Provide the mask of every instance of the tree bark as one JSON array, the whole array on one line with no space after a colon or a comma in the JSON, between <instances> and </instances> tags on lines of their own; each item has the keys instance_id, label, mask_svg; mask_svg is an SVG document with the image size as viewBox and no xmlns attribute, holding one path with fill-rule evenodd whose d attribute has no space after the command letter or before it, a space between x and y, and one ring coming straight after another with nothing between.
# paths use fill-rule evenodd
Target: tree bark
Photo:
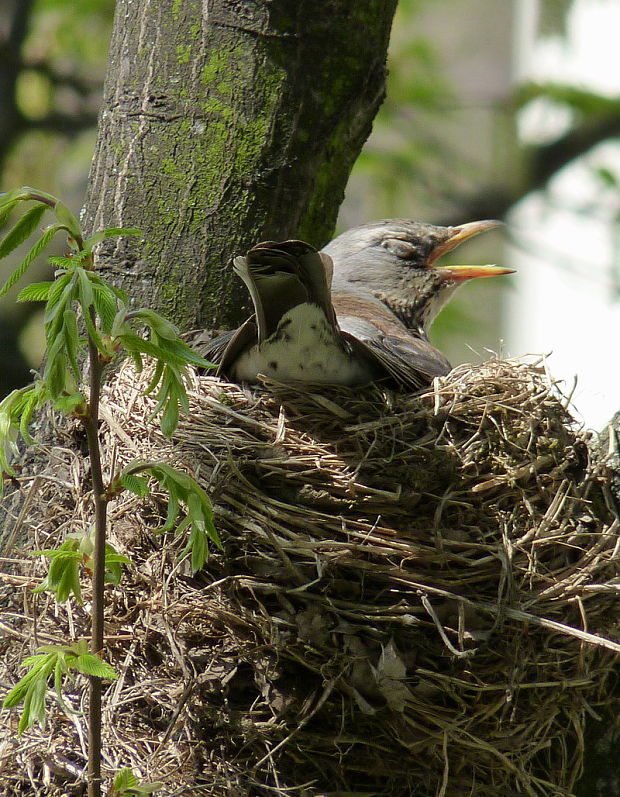
<instances>
[{"instance_id":1,"label":"tree bark","mask_svg":"<svg viewBox=\"0 0 620 797\"><path fill-rule=\"evenodd\" d=\"M233 325L242 317L243 289L225 266L231 257L259 240L297 236L321 246L331 235L350 170L371 128L372 120L384 96L386 50L396 0L248 0L232 3L227 0L118 0L104 101L85 214L87 227L136 226L144 232L144 243L123 240L105 250L104 267L132 296L174 319L181 327Z\"/></svg>"}]
</instances>

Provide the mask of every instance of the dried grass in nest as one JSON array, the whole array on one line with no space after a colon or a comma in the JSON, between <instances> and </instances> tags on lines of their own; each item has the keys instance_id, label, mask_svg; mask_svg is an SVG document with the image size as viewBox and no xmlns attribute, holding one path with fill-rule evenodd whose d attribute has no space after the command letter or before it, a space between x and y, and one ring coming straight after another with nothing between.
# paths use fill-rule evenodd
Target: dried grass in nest
<instances>
[{"instance_id":1,"label":"dried grass in nest","mask_svg":"<svg viewBox=\"0 0 620 797\"><path fill-rule=\"evenodd\" d=\"M140 393L145 382L126 364L106 392L102 415L108 471L132 459L166 459L197 475L213 497L225 551L214 552L205 571L194 578L177 558L183 542L157 535L164 505L160 496L146 502L125 494L111 506L112 542L135 562L119 587L108 588L108 656L121 676L106 695L106 769L130 765L146 779L165 781L164 795L371 795L568 795L581 767L584 716L606 702L608 678L618 653L617 528L602 500L601 475L589 460L588 447L542 365L495 361L477 367L461 366L423 395L396 395L375 386L364 391L273 385L252 392L197 374L191 380L192 411L170 443L149 418L154 402ZM53 709L49 730L27 732L20 740L6 732L0 756L0 795L78 795L85 754L84 718ZM34 483L33 548L49 547L62 534L92 522L83 468L75 438L56 445ZM5 621L13 635L2 647L3 682L15 681L18 660L32 648L35 623L38 643L87 632L85 611L15 591L36 582L26 563L4 587ZM84 698L77 685L67 701L81 709ZM15 717L4 715L5 728L15 729Z\"/></svg>"}]
</instances>

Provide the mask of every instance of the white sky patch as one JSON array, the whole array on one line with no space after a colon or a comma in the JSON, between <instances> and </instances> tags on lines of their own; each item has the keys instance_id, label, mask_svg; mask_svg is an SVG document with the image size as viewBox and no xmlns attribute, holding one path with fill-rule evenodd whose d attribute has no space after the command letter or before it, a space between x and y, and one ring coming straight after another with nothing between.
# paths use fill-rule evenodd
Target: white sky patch
<instances>
[{"instance_id":1,"label":"white sky patch","mask_svg":"<svg viewBox=\"0 0 620 797\"><path fill-rule=\"evenodd\" d=\"M547 191L525 198L511 215L517 245L510 261L519 269L514 291L508 302L508 330L505 342L510 353L551 351L550 369L570 389L576 374L579 382L573 400L588 427L600 428L620 406L620 372L618 352L620 345L620 264L618 260L618 233L614 221L620 214L618 190L607 186L592 170L601 167L620 175L620 146L610 143L595 148L577 163L569 165L553 179ZM617 41L620 28L620 4L615 0L577 0L569 16L567 39L553 38L534 42L536 0L523 2L516 69L519 79L568 83L613 96L620 95L620 58ZM520 134L527 143L539 143L554 137L569 127L571 114L546 102L533 103L520 120Z\"/></svg>"}]
</instances>

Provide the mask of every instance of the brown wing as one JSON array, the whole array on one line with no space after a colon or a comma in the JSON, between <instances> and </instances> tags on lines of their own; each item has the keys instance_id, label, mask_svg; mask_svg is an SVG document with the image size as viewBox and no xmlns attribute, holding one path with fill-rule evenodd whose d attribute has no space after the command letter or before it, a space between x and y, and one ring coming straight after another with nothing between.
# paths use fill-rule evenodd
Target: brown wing
<instances>
[{"instance_id":1,"label":"brown wing","mask_svg":"<svg viewBox=\"0 0 620 797\"><path fill-rule=\"evenodd\" d=\"M429 385L434 377L447 374L451 369L451 365L441 352L431 345L425 337L409 331L385 305L373 296L335 294L333 298L339 327L355 353L371 361L379 371L391 377L403 389L416 390Z\"/></svg>"},{"instance_id":2,"label":"brown wing","mask_svg":"<svg viewBox=\"0 0 620 797\"><path fill-rule=\"evenodd\" d=\"M411 335L406 338L385 336L380 333L368 336L356 324L352 325L341 321L342 333L349 342L353 351L358 355L372 362L376 368L392 378L404 390L417 390L429 385L434 377L447 374L452 367L445 357L426 340Z\"/></svg>"}]
</instances>

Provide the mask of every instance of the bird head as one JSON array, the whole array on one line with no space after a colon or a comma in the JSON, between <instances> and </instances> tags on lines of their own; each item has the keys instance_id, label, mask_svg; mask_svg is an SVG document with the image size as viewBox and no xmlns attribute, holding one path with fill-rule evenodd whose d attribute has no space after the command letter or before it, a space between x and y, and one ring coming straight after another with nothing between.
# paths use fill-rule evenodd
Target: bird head
<instances>
[{"instance_id":1,"label":"bird head","mask_svg":"<svg viewBox=\"0 0 620 797\"><path fill-rule=\"evenodd\" d=\"M453 227L438 226L404 219L390 219L367 224L351 229L334 239L323 251L331 256L334 264L333 290L356 290L363 294L369 292L383 302L410 328L426 332L437 314L460 285L471 279L509 274L514 270L491 265L454 266L438 264L440 258L464 242L483 232L500 226L502 222L490 220L472 222Z\"/></svg>"}]
</instances>

